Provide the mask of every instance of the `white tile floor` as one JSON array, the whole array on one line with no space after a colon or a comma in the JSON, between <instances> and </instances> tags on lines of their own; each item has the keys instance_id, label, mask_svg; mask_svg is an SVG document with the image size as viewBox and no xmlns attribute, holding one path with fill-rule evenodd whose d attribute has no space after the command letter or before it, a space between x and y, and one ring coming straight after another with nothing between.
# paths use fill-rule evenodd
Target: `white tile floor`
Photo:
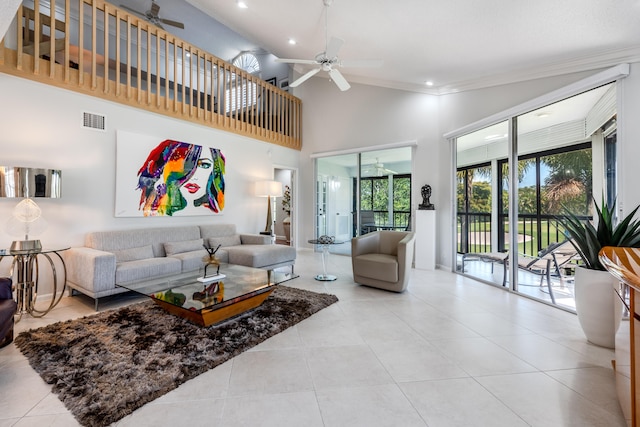
<instances>
[{"instance_id":1,"label":"white tile floor","mask_svg":"<svg viewBox=\"0 0 640 427\"><path fill-rule=\"evenodd\" d=\"M312 279L321 268L320 254L301 250L295 271L302 276L287 285L336 294L341 301L230 361L194 379L121 420L116 426L412 426L625 426L616 398L611 363L613 352L587 343L574 315L445 271L413 271L408 291L400 295L353 284L348 257L330 256L328 272L339 275L336 282L321 283ZM0 351L0 426L72 426L78 424L12 344ZM15 332L92 313L92 301L76 297L66 299L43 319L23 318ZM133 297L106 302L104 309L132 302Z\"/></svg>"},{"instance_id":2,"label":"white tile floor","mask_svg":"<svg viewBox=\"0 0 640 427\"><path fill-rule=\"evenodd\" d=\"M519 268L518 273L518 288L520 293L542 301L552 302L546 283L546 279L541 282L541 276ZM503 265L475 260L465 262L465 273L469 276L487 282L493 283L498 286L502 286L504 272ZM574 284L572 276L564 276L562 281L557 276L552 276L551 279L553 292L556 305L568 310L575 311L575 305ZM458 254L458 269L462 266L462 257Z\"/></svg>"}]
</instances>

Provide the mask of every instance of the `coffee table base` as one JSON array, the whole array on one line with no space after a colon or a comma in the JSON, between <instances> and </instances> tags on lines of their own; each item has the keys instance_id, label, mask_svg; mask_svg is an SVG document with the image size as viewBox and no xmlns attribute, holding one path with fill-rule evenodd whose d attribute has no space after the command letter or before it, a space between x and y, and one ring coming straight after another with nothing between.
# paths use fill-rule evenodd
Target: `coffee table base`
<instances>
[{"instance_id":1,"label":"coffee table base","mask_svg":"<svg viewBox=\"0 0 640 427\"><path fill-rule=\"evenodd\" d=\"M315 276L315 280L322 281L333 281L337 280L337 276L328 274L319 274Z\"/></svg>"},{"instance_id":2,"label":"coffee table base","mask_svg":"<svg viewBox=\"0 0 640 427\"><path fill-rule=\"evenodd\" d=\"M206 327L221 322L230 318L246 312L261 305L266 298L272 293L275 287L272 287L266 291L252 296L227 306L218 309L204 310L200 313L176 306L154 298L154 302L171 314L181 317L195 324Z\"/></svg>"}]
</instances>

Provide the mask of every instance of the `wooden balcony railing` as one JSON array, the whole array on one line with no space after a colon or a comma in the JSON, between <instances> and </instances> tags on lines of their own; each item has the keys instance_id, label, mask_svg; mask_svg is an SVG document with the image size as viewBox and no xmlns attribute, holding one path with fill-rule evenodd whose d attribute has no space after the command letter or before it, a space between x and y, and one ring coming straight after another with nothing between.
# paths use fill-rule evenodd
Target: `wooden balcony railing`
<instances>
[{"instance_id":1,"label":"wooden balcony railing","mask_svg":"<svg viewBox=\"0 0 640 427\"><path fill-rule=\"evenodd\" d=\"M0 72L22 77L116 102L299 150L301 146L301 103L299 99L127 12L101 0L33 0L23 2L17 13L14 32L10 30L0 44Z\"/></svg>"}]
</instances>

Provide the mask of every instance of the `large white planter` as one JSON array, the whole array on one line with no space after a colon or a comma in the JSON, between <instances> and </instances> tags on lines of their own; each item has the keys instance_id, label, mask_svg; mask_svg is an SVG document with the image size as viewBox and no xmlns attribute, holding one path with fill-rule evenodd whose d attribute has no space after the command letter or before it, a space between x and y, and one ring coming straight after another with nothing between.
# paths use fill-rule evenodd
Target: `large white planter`
<instances>
[{"instance_id":1,"label":"large white planter","mask_svg":"<svg viewBox=\"0 0 640 427\"><path fill-rule=\"evenodd\" d=\"M615 336L622 317L622 303L615 294L614 288L619 283L611 274L606 271L593 270L577 267L575 275L575 301L577 315L581 326L589 342L607 348L615 348Z\"/></svg>"}]
</instances>

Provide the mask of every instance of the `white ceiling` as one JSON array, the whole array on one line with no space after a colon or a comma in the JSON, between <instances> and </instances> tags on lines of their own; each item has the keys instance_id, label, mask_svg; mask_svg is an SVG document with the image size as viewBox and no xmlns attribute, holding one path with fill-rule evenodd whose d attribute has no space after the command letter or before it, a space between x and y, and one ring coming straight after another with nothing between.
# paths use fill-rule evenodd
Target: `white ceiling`
<instances>
[{"instance_id":1,"label":"white ceiling","mask_svg":"<svg viewBox=\"0 0 640 427\"><path fill-rule=\"evenodd\" d=\"M601 68L622 62L640 61L640 0L448 0L333 0L333 5L329 9L328 33L346 41L339 54L340 59L383 59L384 66L377 69L341 69L342 73L351 81L386 87L442 94L567 73ZM325 49L325 25L323 0L245 0L248 9L237 8L235 0L185 0L256 44L279 57L311 59ZM423 84L430 79L436 84L429 89ZM299 43L293 47L287 43L290 37ZM157 0L164 7L175 1Z\"/></svg>"}]
</instances>

